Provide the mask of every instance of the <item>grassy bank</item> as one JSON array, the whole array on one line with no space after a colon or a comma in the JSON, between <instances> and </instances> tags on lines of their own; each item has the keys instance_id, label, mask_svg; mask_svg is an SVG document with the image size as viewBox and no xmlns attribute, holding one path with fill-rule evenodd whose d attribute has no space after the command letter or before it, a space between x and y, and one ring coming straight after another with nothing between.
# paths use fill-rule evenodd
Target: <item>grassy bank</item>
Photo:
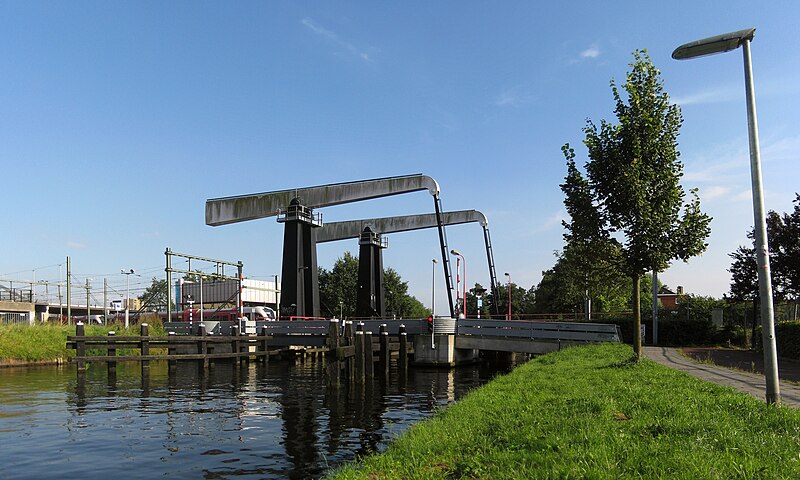
<instances>
[{"instance_id":1,"label":"grassy bank","mask_svg":"<svg viewBox=\"0 0 800 480\"><path fill-rule=\"evenodd\" d=\"M66 350L66 340L68 335L75 335L75 326L39 325L34 326L20 325L0 325L0 360L12 360L28 362L56 361L74 356L74 350ZM118 336L129 335L139 335L139 326L135 325L126 329L118 325L113 326L86 326L86 335L104 335L113 330ZM160 321L151 321L150 335L163 335L163 328Z\"/></svg>"},{"instance_id":2,"label":"grassy bank","mask_svg":"<svg viewBox=\"0 0 800 480\"><path fill-rule=\"evenodd\" d=\"M413 427L394 442L385 453L366 458L331 474L336 479L462 478L800 478L800 410L771 407L747 395L703 382L647 360L637 363L631 362L631 349L624 345L602 345L569 349L535 359L475 391L427 421Z\"/></svg>"}]
</instances>

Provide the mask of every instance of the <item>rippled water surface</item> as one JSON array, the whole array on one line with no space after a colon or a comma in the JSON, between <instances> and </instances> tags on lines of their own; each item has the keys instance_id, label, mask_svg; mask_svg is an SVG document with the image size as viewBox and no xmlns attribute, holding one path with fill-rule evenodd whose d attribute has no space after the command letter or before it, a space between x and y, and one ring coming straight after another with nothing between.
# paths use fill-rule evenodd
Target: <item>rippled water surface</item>
<instances>
[{"instance_id":1,"label":"rippled water surface","mask_svg":"<svg viewBox=\"0 0 800 480\"><path fill-rule=\"evenodd\" d=\"M195 364L181 364L172 376L164 363L153 364L149 375L142 376L137 363L118 365L116 376L109 376L104 364L90 364L85 378L77 377L74 366L0 369L0 478L152 478L163 475L178 478L313 478L357 456L384 449L390 439L440 406L456 400L497 373L498 369L476 366L453 369L410 368L404 380L394 372L388 382L377 380L368 386L328 382L323 361L272 361L268 366L254 363L237 367L222 362L203 375Z\"/></svg>"}]
</instances>

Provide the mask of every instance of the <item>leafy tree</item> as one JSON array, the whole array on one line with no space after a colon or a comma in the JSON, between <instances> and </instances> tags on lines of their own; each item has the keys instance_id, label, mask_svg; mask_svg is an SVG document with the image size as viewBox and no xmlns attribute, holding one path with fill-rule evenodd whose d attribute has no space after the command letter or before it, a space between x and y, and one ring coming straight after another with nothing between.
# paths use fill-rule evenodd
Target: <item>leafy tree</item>
<instances>
[{"instance_id":1,"label":"leafy tree","mask_svg":"<svg viewBox=\"0 0 800 480\"><path fill-rule=\"evenodd\" d=\"M351 317L356 315L356 298L359 262L357 257L346 251L343 256L337 259L332 269L328 271L320 267L319 272L320 303L323 314L330 316L340 316L340 310L345 317ZM384 288L386 295L386 309L388 314L400 317L426 317L429 312L415 297L408 295L408 283L403 281L399 274L392 268L384 269Z\"/></svg>"},{"instance_id":2,"label":"leafy tree","mask_svg":"<svg viewBox=\"0 0 800 480\"><path fill-rule=\"evenodd\" d=\"M427 317L430 312L419 300L408 294L408 282L403 281L398 273L392 267L384 270L384 288L386 296L386 310L388 315L394 315L398 317L407 317L422 318Z\"/></svg>"},{"instance_id":3,"label":"leafy tree","mask_svg":"<svg viewBox=\"0 0 800 480\"><path fill-rule=\"evenodd\" d=\"M356 299L358 272L358 259L349 252L345 252L343 256L336 260L330 272L319 266L319 278L320 304L323 314L330 316L340 316L340 310L345 317L351 317L356 315Z\"/></svg>"},{"instance_id":4,"label":"leafy tree","mask_svg":"<svg viewBox=\"0 0 800 480\"><path fill-rule=\"evenodd\" d=\"M638 332L641 325L641 300L640 277L649 271L662 272L675 259L685 260L706 250L711 218L700 211L700 201L695 189L691 191L692 199L684 204L685 193L680 183L683 167L677 147L677 138L682 121L680 110L664 91L659 71L651 62L646 52L637 50L623 86L627 99L623 98L613 79L611 84L618 124L614 125L603 120L599 127L589 120L583 130L589 159L585 167L588 178L584 178L575 163L575 154L568 144L563 147L568 173L562 188L571 222L565 224L569 237L589 246L595 241L612 244L619 251L618 268L631 279L634 311L634 331ZM641 338L634 334L634 352L638 358L641 354Z\"/></svg>"},{"instance_id":5,"label":"leafy tree","mask_svg":"<svg viewBox=\"0 0 800 480\"><path fill-rule=\"evenodd\" d=\"M157 311L162 307L166 307L168 291L166 279L158 279L154 277L150 286L146 288L142 295L138 297L142 305L141 310Z\"/></svg>"}]
</instances>

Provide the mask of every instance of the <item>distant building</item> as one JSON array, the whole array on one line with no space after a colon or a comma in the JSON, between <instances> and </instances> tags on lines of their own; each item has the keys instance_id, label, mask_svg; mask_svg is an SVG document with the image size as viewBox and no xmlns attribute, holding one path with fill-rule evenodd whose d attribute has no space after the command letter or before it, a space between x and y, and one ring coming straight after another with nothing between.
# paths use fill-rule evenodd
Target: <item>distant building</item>
<instances>
[{"instance_id":1,"label":"distant building","mask_svg":"<svg viewBox=\"0 0 800 480\"><path fill-rule=\"evenodd\" d=\"M682 286L677 286L677 292L673 292L665 286L662 286L659 291L657 297L663 309L670 310L677 310L679 307L681 297L685 294Z\"/></svg>"}]
</instances>

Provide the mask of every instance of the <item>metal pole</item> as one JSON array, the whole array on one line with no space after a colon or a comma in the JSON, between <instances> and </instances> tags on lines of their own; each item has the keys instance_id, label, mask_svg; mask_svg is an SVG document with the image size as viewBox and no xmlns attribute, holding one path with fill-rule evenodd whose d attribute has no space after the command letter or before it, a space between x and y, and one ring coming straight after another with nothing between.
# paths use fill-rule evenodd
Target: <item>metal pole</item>
<instances>
[{"instance_id":1,"label":"metal pole","mask_svg":"<svg viewBox=\"0 0 800 480\"><path fill-rule=\"evenodd\" d=\"M90 287L89 280L87 277L86 282L86 288L87 310L87 324L91 325L90 310Z\"/></svg>"},{"instance_id":2,"label":"metal pole","mask_svg":"<svg viewBox=\"0 0 800 480\"><path fill-rule=\"evenodd\" d=\"M166 248L165 252L166 262L166 286L167 308L167 321L170 322L172 321L171 313L172 307L171 297L172 293L171 274L171 260L170 256L171 252L169 248Z\"/></svg>"},{"instance_id":3,"label":"metal pole","mask_svg":"<svg viewBox=\"0 0 800 480\"><path fill-rule=\"evenodd\" d=\"M204 324L204 309L203 288L203 276L201 273L200 278L200 322Z\"/></svg>"},{"instance_id":4,"label":"metal pole","mask_svg":"<svg viewBox=\"0 0 800 480\"><path fill-rule=\"evenodd\" d=\"M243 265L240 260L237 265L238 275L239 288L238 299L238 306L237 304L238 312L238 317L241 318L244 316L243 307L243 295L242 297L243 289Z\"/></svg>"},{"instance_id":5,"label":"metal pole","mask_svg":"<svg viewBox=\"0 0 800 480\"><path fill-rule=\"evenodd\" d=\"M130 274L125 272L126 276L126 288L125 311L125 327L127 328L129 325L129 282Z\"/></svg>"},{"instance_id":6,"label":"metal pole","mask_svg":"<svg viewBox=\"0 0 800 480\"><path fill-rule=\"evenodd\" d=\"M654 269L652 276L652 318L653 316L652 327L653 331L652 338L653 345L658 345L658 297L657 299L658 291L658 278L657 273Z\"/></svg>"},{"instance_id":7,"label":"metal pole","mask_svg":"<svg viewBox=\"0 0 800 480\"><path fill-rule=\"evenodd\" d=\"M104 324L106 324L107 326L108 320L108 312L107 291L107 280L105 277L103 280L104 289L103 291L104 319Z\"/></svg>"},{"instance_id":8,"label":"metal pole","mask_svg":"<svg viewBox=\"0 0 800 480\"><path fill-rule=\"evenodd\" d=\"M435 268L437 263L438 263L435 257L432 261L432 298L431 319L432 323L431 342L431 348L435 350Z\"/></svg>"},{"instance_id":9,"label":"metal pole","mask_svg":"<svg viewBox=\"0 0 800 480\"><path fill-rule=\"evenodd\" d=\"M71 289L70 285L71 265L70 258L71 257L67 256L67 260L66 287L67 315L68 325L71 325Z\"/></svg>"},{"instance_id":10,"label":"metal pole","mask_svg":"<svg viewBox=\"0 0 800 480\"><path fill-rule=\"evenodd\" d=\"M742 43L743 49L747 106L753 203L755 224L756 256L758 268L759 292L760 293L765 376L766 386L766 401L771 404L781 404L776 347L772 290L767 233L764 209L756 110L749 39L745 39Z\"/></svg>"}]
</instances>

